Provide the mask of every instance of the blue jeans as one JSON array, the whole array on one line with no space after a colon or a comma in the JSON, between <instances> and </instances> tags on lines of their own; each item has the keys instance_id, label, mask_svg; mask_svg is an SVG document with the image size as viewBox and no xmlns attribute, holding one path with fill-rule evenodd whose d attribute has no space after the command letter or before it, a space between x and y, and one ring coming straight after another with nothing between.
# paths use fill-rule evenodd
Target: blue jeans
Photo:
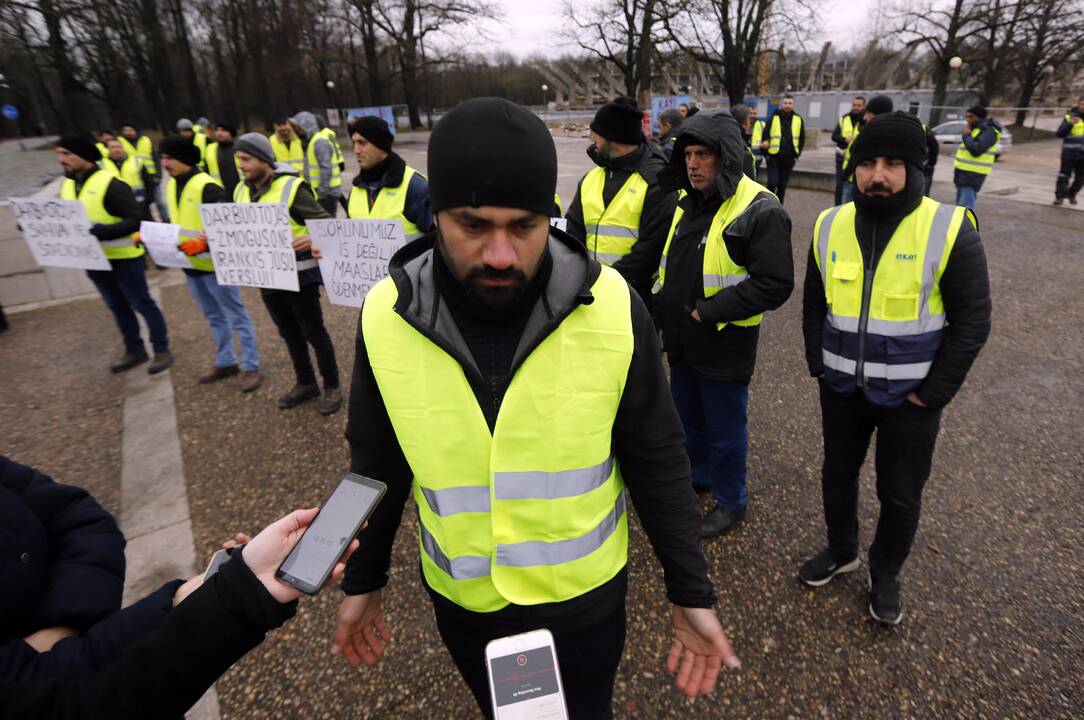
<instances>
[{"instance_id":1,"label":"blue jeans","mask_svg":"<svg viewBox=\"0 0 1084 720\"><path fill-rule=\"evenodd\" d=\"M957 186L956 200L955 204L969 209L974 211L977 197L977 191L975 188L966 186Z\"/></svg>"},{"instance_id":2,"label":"blue jeans","mask_svg":"<svg viewBox=\"0 0 1084 720\"><path fill-rule=\"evenodd\" d=\"M231 327L238 337L242 355L241 369L246 371L257 370L260 364L259 351L254 327L241 297L239 287L219 285L213 272L196 276L185 275L189 290L197 302L211 329L216 347L215 366L222 367L237 365L237 359L232 342Z\"/></svg>"},{"instance_id":3,"label":"blue jeans","mask_svg":"<svg viewBox=\"0 0 1084 720\"><path fill-rule=\"evenodd\" d=\"M168 352L169 346L166 323L163 314L149 293L144 271L144 257L110 261L113 270L88 270L87 274L98 290L107 306L112 312L122 336L126 353L139 355L146 352L135 311L142 315L148 327L153 348L155 353Z\"/></svg>"},{"instance_id":4,"label":"blue jeans","mask_svg":"<svg viewBox=\"0 0 1084 720\"><path fill-rule=\"evenodd\" d=\"M702 380L687 366L671 366L671 389L674 401L686 435L686 447L692 468L692 481L695 488L710 488L715 501L724 508L730 510L742 510L747 506L746 476L748 436L747 415L748 385L734 382L717 382Z\"/></svg>"}]
</instances>

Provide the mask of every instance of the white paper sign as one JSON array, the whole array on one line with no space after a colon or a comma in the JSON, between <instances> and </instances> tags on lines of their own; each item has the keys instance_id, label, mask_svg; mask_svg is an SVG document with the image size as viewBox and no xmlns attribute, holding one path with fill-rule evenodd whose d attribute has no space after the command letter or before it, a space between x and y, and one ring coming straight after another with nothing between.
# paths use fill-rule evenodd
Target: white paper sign
<instances>
[{"instance_id":1,"label":"white paper sign","mask_svg":"<svg viewBox=\"0 0 1084 720\"><path fill-rule=\"evenodd\" d=\"M156 265L164 267L191 268L192 266L187 257L178 247L180 226L176 224L150 222L145 220L141 223L140 234L140 240L147 249Z\"/></svg>"},{"instance_id":2,"label":"white paper sign","mask_svg":"<svg viewBox=\"0 0 1084 720\"><path fill-rule=\"evenodd\" d=\"M334 304L359 307L370 289L388 274L388 264L393 254L406 244L402 223L398 220L324 219L307 221L307 226L314 246L320 250L321 256L319 263L329 301Z\"/></svg>"},{"instance_id":3,"label":"white paper sign","mask_svg":"<svg viewBox=\"0 0 1084 720\"><path fill-rule=\"evenodd\" d=\"M83 205L79 200L38 200L26 198L9 198L15 211L16 221L20 227L31 252L39 266L65 267L93 270L110 270L111 266L103 251L97 238L89 233L90 223Z\"/></svg>"},{"instance_id":4,"label":"white paper sign","mask_svg":"<svg viewBox=\"0 0 1084 720\"><path fill-rule=\"evenodd\" d=\"M567 219L560 217L550 217L550 223L551 227L567 232Z\"/></svg>"},{"instance_id":5,"label":"white paper sign","mask_svg":"<svg viewBox=\"0 0 1084 720\"><path fill-rule=\"evenodd\" d=\"M217 282L222 285L243 286L298 291L299 287L288 206L283 204L261 203L217 203L201 205L200 210L214 265Z\"/></svg>"}]
</instances>

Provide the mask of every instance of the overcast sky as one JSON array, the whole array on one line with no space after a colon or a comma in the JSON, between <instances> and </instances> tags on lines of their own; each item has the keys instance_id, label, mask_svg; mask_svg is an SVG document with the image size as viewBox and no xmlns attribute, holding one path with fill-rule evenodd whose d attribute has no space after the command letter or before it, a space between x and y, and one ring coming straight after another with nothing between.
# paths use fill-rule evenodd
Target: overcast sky
<instances>
[{"instance_id":1,"label":"overcast sky","mask_svg":"<svg viewBox=\"0 0 1084 720\"><path fill-rule=\"evenodd\" d=\"M563 25L561 15L562 0L496 0L505 10L504 27L497 26L489 30L493 40L482 42L478 50L486 54L501 50L510 52L519 58L536 53L555 55L573 51L572 47L560 45L559 35ZM877 5L877 0L827 0L819 4L820 22L823 29L822 36L814 39L810 46L817 48L826 40L832 40L835 47L845 49L855 44L864 44L862 37L868 18Z\"/></svg>"}]
</instances>

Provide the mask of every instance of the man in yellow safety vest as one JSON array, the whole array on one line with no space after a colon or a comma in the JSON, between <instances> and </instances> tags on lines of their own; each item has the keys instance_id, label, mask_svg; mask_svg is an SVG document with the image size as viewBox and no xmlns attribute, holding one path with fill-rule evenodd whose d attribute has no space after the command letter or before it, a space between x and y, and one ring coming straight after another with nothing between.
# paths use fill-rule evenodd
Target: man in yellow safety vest
<instances>
[{"instance_id":1,"label":"man in yellow safety vest","mask_svg":"<svg viewBox=\"0 0 1084 720\"><path fill-rule=\"evenodd\" d=\"M815 224L804 286L803 313L806 358L811 376L818 378L823 434L822 496L828 547L802 565L797 575L808 586L821 587L836 575L860 568L858 509L859 476L871 440L876 432L876 492L881 509L869 555L869 612L880 624L895 625L902 619L899 576L918 528L923 487L930 475L941 410L956 394L989 334L991 305L985 256L972 213L961 207L937 202L923 196L923 169L927 152L923 124L912 114L896 111L868 121L852 148L848 173L855 175L855 200L822 212Z\"/></svg>"},{"instance_id":2,"label":"man in yellow safety vest","mask_svg":"<svg viewBox=\"0 0 1084 720\"><path fill-rule=\"evenodd\" d=\"M785 194L793 168L802 153L804 146L804 119L794 110L795 100L791 95L784 95L780 107L769 120L767 137L762 138L762 148L767 152L767 189L776 195L781 203L784 203Z\"/></svg>"},{"instance_id":3,"label":"man in yellow safety vest","mask_svg":"<svg viewBox=\"0 0 1084 720\"><path fill-rule=\"evenodd\" d=\"M299 175L303 175L305 171L305 155L303 143L297 136L287 117L279 116L272 120L273 131L270 137L270 141L276 161L287 165Z\"/></svg>"},{"instance_id":4,"label":"man in yellow safety vest","mask_svg":"<svg viewBox=\"0 0 1084 720\"><path fill-rule=\"evenodd\" d=\"M493 709L485 669L485 644L496 638L545 627L552 632L570 718L609 718L614 681L624 645L630 498L664 568L674 632L667 666L688 696L712 692L721 666L739 665L711 608L715 600L697 535L695 498L690 488L680 425L669 398L655 330L644 305L617 272L591 257L581 242L549 226L558 165L552 136L538 116L499 97L464 101L441 118L429 141L430 191L438 229L401 249L390 261L390 274L370 291L361 310L347 430L353 470L386 482L389 489L359 537L362 548L348 565L332 650L354 665L377 662L390 635L383 619L382 598L394 537L410 492L418 509L421 569L442 640L486 717Z\"/></svg>"},{"instance_id":5,"label":"man in yellow safety vest","mask_svg":"<svg viewBox=\"0 0 1084 720\"><path fill-rule=\"evenodd\" d=\"M1056 132L1056 136L1063 139L1060 166L1056 184L1054 205L1062 205L1066 199L1072 205L1077 205L1076 195L1084 185L1084 96L1080 96L1076 107L1069 110ZM1074 178L1070 184L1070 177Z\"/></svg>"},{"instance_id":6,"label":"man in yellow safety vest","mask_svg":"<svg viewBox=\"0 0 1084 720\"><path fill-rule=\"evenodd\" d=\"M128 155L136 157L141 167L141 174L145 192L145 204L149 210L151 204L159 201L158 191L160 178L158 170L153 142L147 135L140 133L136 124L129 122L122 125L120 140ZM169 217L163 213L163 218Z\"/></svg>"},{"instance_id":7,"label":"man in yellow safety vest","mask_svg":"<svg viewBox=\"0 0 1084 720\"><path fill-rule=\"evenodd\" d=\"M836 147L835 160L836 165L835 194L834 200L836 205L843 204L843 189L846 178L843 173L845 161L844 156L850 145L857 136L860 128L865 121L865 113L866 101L864 96L855 96L852 101L851 111L840 117L832 133L831 138Z\"/></svg>"},{"instance_id":8,"label":"man in yellow safety vest","mask_svg":"<svg viewBox=\"0 0 1084 720\"><path fill-rule=\"evenodd\" d=\"M333 218L336 214L341 200L341 171L339 165L341 152L333 131L328 128L322 127L314 114L307 111L296 113L292 120L304 132L299 136L305 151L305 178L316 193L318 202Z\"/></svg>"},{"instance_id":9,"label":"man in yellow safety vest","mask_svg":"<svg viewBox=\"0 0 1084 720\"><path fill-rule=\"evenodd\" d=\"M140 164L137 158L126 153L124 146L118 138L114 137L105 140L108 156L101 161L103 168L128 184L139 203L146 208L145 189Z\"/></svg>"},{"instance_id":10,"label":"man in yellow safety vest","mask_svg":"<svg viewBox=\"0 0 1084 720\"><path fill-rule=\"evenodd\" d=\"M986 108L980 105L974 105L965 112L966 125L954 158L954 183L957 189L956 204L964 207L974 212L978 194L988 175L992 172L996 157L994 150L1001 138L1001 127L994 118L989 118Z\"/></svg>"},{"instance_id":11,"label":"man in yellow safety vest","mask_svg":"<svg viewBox=\"0 0 1084 720\"><path fill-rule=\"evenodd\" d=\"M144 249L134 243L146 210L137 202L130 186L113 174L100 168L101 154L90 135L74 134L61 137L57 144L56 153L66 178L61 189L61 200L81 200L91 224L90 232L99 240L103 251L111 266L111 270L87 270L88 275L112 313L123 338L125 354L110 367L113 373L120 373L149 360L135 312L142 315L147 325L155 354L147 372L157 374L169 368L175 361L169 349L168 332L164 316L150 294L144 272Z\"/></svg>"}]
</instances>

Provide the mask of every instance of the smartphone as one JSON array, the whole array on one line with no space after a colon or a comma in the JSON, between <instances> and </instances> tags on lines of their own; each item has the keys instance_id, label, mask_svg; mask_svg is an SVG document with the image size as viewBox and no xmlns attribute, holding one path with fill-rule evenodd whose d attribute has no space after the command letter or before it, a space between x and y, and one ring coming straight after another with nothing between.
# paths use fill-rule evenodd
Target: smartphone
<instances>
[{"instance_id":1,"label":"smartphone","mask_svg":"<svg viewBox=\"0 0 1084 720\"><path fill-rule=\"evenodd\" d=\"M348 472L322 505L317 516L305 531L289 555L276 572L278 578L310 596L316 594L326 581L338 561L386 491L386 485L378 480Z\"/></svg>"},{"instance_id":2,"label":"smartphone","mask_svg":"<svg viewBox=\"0 0 1084 720\"><path fill-rule=\"evenodd\" d=\"M546 628L535 631L493 640L486 645L486 662L495 720L568 720L568 713L552 634Z\"/></svg>"},{"instance_id":3,"label":"smartphone","mask_svg":"<svg viewBox=\"0 0 1084 720\"><path fill-rule=\"evenodd\" d=\"M219 549L212 557L204 573L203 577L204 583L217 573L221 565L225 563L230 557L230 551L225 549Z\"/></svg>"}]
</instances>

